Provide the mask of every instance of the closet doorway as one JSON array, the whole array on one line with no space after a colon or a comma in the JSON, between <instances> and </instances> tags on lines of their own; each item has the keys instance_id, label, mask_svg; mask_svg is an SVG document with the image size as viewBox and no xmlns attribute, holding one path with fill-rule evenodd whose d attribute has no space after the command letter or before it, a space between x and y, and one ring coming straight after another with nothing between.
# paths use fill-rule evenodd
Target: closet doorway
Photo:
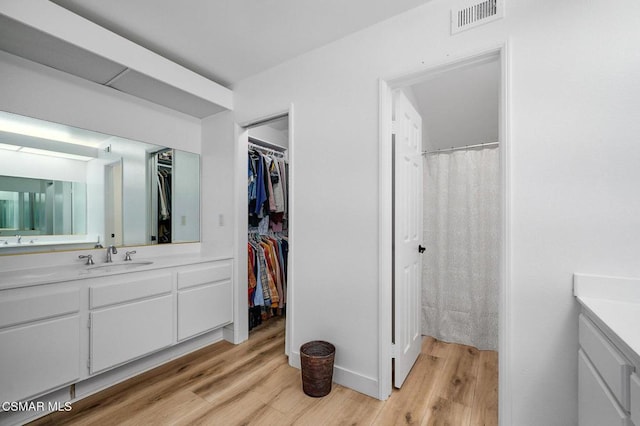
<instances>
[{"instance_id":1,"label":"closet doorway","mask_svg":"<svg viewBox=\"0 0 640 426\"><path fill-rule=\"evenodd\" d=\"M288 335L290 330L291 296L291 274L289 270L291 247L290 240L291 216L290 115L287 113L249 124L244 129L241 143L246 143L244 166L246 171L247 189L244 193L246 230L244 245L247 255L244 272L246 277L247 299L246 308L248 335L250 340L253 332L269 327L283 327L285 334L285 347L282 351L288 354Z\"/></svg>"},{"instance_id":2,"label":"closet doorway","mask_svg":"<svg viewBox=\"0 0 640 426\"><path fill-rule=\"evenodd\" d=\"M500 411L504 402L505 389L506 329L508 322L505 258L507 253L506 190L506 71L505 48L500 48L380 84L381 102L380 154L381 180L380 258L381 342L391 342L380 347L381 364L380 396L384 399L390 395L392 386L400 387L419 354L413 346L417 334L451 342L499 352ZM422 119L421 128L411 134L422 133L419 150L414 148L408 156L401 148L408 141L407 130L415 120L407 122L403 103L408 103ZM415 178L403 166L403 159L422 154L420 181L418 185L423 187L416 203L411 202L411 191L404 190ZM418 216L422 219L412 228L420 234L419 239L409 238L410 233L405 232L407 221ZM419 266L407 261L407 252L420 254ZM420 279L406 279L418 269ZM410 243L411 251L404 250L404 242Z\"/></svg>"}]
</instances>

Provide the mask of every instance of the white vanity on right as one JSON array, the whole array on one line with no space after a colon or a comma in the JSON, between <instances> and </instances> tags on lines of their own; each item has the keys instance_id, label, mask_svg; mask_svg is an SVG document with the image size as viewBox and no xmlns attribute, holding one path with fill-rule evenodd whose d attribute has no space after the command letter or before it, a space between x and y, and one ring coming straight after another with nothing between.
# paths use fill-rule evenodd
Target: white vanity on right
<instances>
[{"instance_id":1,"label":"white vanity on right","mask_svg":"<svg viewBox=\"0 0 640 426\"><path fill-rule=\"evenodd\" d=\"M578 354L579 376L579 426L621 425L626 426L640 426L640 278L625 278L590 275L575 273L574 278L574 294L581 305L581 312L579 316L579 347Z\"/></svg>"}]
</instances>

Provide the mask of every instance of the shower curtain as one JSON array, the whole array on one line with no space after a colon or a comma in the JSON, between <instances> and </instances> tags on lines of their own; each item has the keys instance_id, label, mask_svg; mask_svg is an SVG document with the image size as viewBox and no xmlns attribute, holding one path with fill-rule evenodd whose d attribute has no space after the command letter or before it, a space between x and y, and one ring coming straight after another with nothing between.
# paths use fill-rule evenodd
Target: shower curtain
<instances>
[{"instance_id":1,"label":"shower curtain","mask_svg":"<svg viewBox=\"0 0 640 426\"><path fill-rule=\"evenodd\" d=\"M469 345L482 349L497 350L498 336L498 310L500 187L499 149L491 148L452 151L447 153L429 154L425 156L424 179L424 244L426 248L423 260L422 323L422 333L444 341Z\"/></svg>"}]
</instances>

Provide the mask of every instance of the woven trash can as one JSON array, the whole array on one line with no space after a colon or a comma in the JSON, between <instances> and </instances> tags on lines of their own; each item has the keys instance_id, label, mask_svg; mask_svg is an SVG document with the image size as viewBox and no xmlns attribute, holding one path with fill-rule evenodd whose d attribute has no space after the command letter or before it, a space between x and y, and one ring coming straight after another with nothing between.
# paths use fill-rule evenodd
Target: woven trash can
<instances>
[{"instance_id":1,"label":"woven trash can","mask_svg":"<svg viewBox=\"0 0 640 426\"><path fill-rule=\"evenodd\" d=\"M334 345L325 341L311 341L304 344L300 347L301 367L303 390L306 395L313 397L322 397L330 393L331 389L335 351Z\"/></svg>"}]
</instances>

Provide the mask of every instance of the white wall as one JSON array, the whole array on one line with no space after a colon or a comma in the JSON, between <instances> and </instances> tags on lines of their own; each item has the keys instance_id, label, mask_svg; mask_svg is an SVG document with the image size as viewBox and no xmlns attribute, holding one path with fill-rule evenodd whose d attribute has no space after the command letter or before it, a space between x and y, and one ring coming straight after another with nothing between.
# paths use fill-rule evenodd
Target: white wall
<instances>
[{"instance_id":1,"label":"white wall","mask_svg":"<svg viewBox=\"0 0 640 426\"><path fill-rule=\"evenodd\" d=\"M218 257L234 257L234 323L225 327L224 338L232 342L239 342L247 339L248 333L248 321L246 309L237 309L239 301L246 300L247 279L246 274L239 274L239 265L247 265L247 253L244 244L236 243L237 228L243 224L246 230L246 215L239 214L241 201L246 199L247 184L246 179L246 144L243 151L236 146L238 141L233 112L227 111L205 118L202 123L202 180L201 184L202 234L202 254ZM240 155L244 158L244 177L238 180L235 174L235 165L240 163Z\"/></svg>"},{"instance_id":2,"label":"white wall","mask_svg":"<svg viewBox=\"0 0 640 426\"><path fill-rule=\"evenodd\" d=\"M233 256L234 230L236 218L234 214L234 196L235 132L232 112L222 112L203 120L202 135L202 154L201 163L203 167L201 184L202 202L201 206L202 216L203 251L213 256Z\"/></svg>"},{"instance_id":3,"label":"white wall","mask_svg":"<svg viewBox=\"0 0 640 426\"><path fill-rule=\"evenodd\" d=\"M292 102L295 108L296 151L295 156L295 267L296 311L293 348L310 339L326 339L336 344L336 364L362 378L361 390L367 391L378 375L378 256L378 80L428 68L508 41L511 55L509 176L510 180L510 291L511 322L508 331L509 363L504 370L511 385L512 418L502 418L504 425L577 425L577 306L571 292L573 271L640 276L640 192L636 191L640 173L640 146L635 139L640 132L640 78L640 56L636 54L640 35L640 4L634 1L524 0L507 3L507 19L450 37L448 0L433 0L422 7L283 64L237 84L235 91L236 119L240 122L282 111Z\"/></svg>"}]
</instances>

